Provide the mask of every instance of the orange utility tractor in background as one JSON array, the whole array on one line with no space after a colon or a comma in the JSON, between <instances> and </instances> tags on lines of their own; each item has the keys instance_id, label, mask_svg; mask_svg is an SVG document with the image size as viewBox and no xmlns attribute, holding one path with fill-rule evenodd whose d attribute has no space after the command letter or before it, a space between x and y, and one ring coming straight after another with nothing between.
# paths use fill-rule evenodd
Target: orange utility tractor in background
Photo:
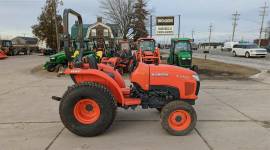
<instances>
[{"instance_id":1,"label":"orange utility tractor in background","mask_svg":"<svg viewBox=\"0 0 270 150\"><path fill-rule=\"evenodd\" d=\"M142 62L148 64L160 64L161 60L160 50L155 45L156 43L154 39L152 38L141 38L137 40L137 43L138 49L136 53L136 57L137 61Z\"/></svg>"},{"instance_id":2,"label":"orange utility tractor in background","mask_svg":"<svg viewBox=\"0 0 270 150\"><path fill-rule=\"evenodd\" d=\"M119 74L130 73L130 68L132 65L134 60L132 56L131 47L130 49L129 41L125 40L120 40L118 46L119 47L115 54L114 53L114 57L109 58L107 57L103 57L101 61L102 64L106 64L111 66L118 70L121 73Z\"/></svg>"},{"instance_id":3,"label":"orange utility tractor in background","mask_svg":"<svg viewBox=\"0 0 270 150\"><path fill-rule=\"evenodd\" d=\"M4 59L8 57L5 53L4 51L0 50L0 59Z\"/></svg>"},{"instance_id":4,"label":"orange utility tractor in background","mask_svg":"<svg viewBox=\"0 0 270 150\"><path fill-rule=\"evenodd\" d=\"M2 55L2 58L6 58L6 56L14 56L15 54L14 49L15 49L13 45L11 40L0 40L0 51L2 51L0 55Z\"/></svg>"},{"instance_id":5,"label":"orange utility tractor in background","mask_svg":"<svg viewBox=\"0 0 270 150\"><path fill-rule=\"evenodd\" d=\"M64 47L69 63L69 67L65 70L65 74L70 75L74 82L74 85L69 87L62 97L53 96L52 99L60 101L59 111L61 120L67 129L77 135L87 137L96 136L105 132L112 124L115 118L117 108L120 107L126 109L130 108L134 109L140 106L144 109L153 108L157 109L161 111L161 125L169 134L180 136L186 135L194 129L197 119L196 113L192 105L194 105L198 95L200 86L200 80L197 74L193 71L176 66L166 65L155 65L134 61L133 68L130 79L131 85L126 85L124 80L118 71L113 67L103 64L97 64L96 59L92 56L83 56L83 44L81 44L79 58L72 61L70 50L70 36L68 32L68 15L71 14L77 16L81 34L82 32L82 19L79 13L67 8L64 12ZM82 34L79 41L82 41Z\"/></svg>"}]
</instances>

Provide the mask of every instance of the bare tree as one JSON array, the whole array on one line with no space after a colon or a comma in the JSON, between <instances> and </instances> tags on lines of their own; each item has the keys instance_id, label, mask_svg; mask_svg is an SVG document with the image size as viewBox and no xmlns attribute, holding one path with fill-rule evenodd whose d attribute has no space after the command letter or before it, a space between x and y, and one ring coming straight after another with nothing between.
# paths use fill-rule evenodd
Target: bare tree
<instances>
[{"instance_id":1,"label":"bare tree","mask_svg":"<svg viewBox=\"0 0 270 150\"><path fill-rule=\"evenodd\" d=\"M101 7L104 18L114 23L119 25L120 31L123 37L123 39L127 39L127 37L130 32L129 32L132 27L131 28L131 23L133 18L134 6L134 0L102 0L101 3Z\"/></svg>"}]
</instances>

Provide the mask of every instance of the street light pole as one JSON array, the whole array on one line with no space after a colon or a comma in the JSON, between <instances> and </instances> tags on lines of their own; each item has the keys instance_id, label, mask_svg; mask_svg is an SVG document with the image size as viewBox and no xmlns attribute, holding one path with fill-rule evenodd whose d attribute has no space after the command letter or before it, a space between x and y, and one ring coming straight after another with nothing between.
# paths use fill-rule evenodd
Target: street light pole
<instances>
[{"instance_id":1,"label":"street light pole","mask_svg":"<svg viewBox=\"0 0 270 150\"><path fill-rule=\"evenodd\" d=\"M152 39L152 15L150 15L150 36Z\"/></svg>"},{"instance_id":2,"label":"street light pole","mask_svg":"<svg viewBox=\"0 0 270 150\"><path fill-rule=\"evenodd\" d=\"M179 19L177 20L179 21L178 26L178 38L180 38L181 26L181 15L178 15Z\"/></svg>"}]
</instances>

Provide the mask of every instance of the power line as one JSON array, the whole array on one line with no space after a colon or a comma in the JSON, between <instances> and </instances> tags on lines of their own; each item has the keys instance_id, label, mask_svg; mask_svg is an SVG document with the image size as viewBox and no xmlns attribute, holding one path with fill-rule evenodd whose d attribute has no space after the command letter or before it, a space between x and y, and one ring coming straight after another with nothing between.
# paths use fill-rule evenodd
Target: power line
<instances>
[{"instance_id":1,"label":"power line","mask_svg":"<svg viewBox=\"0 0 270 150\"><path fill-rule=\"evenodd\" d=\"M262 13L260 15L262 18L261 24L259 37L259 41L258 45L261 46L261 39L264 26L265 16L267 16L267 13L266 12L268 7L266 1L263 7L261 7L262 11Z\"/></svg>"},{"instance_id":2,"label":"power line","mask_svg":"<svg viewBox=\"0 0 270 150\"><path fill-rule=\"evenodd\" d=\"M236 28L237 24L238 26L237 22L239 19L240 14L236 11L236 13L232 14L233 18L233 26L232 39L231 41L234 41L235 34Z\"/></svg>"}]
</instances>

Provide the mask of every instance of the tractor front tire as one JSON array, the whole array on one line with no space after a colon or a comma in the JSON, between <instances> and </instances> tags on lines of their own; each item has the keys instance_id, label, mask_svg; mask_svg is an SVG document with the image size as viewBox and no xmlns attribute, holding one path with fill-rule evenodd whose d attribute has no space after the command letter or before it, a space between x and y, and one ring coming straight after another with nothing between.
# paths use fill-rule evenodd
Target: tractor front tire
<instances>
[{"instance_id":1,"label":"tractor front tire","mask_svg":"<svg viewBox=\"0 0 270 150\"><path fill-rule=\"evenodd\" d=\"M193 107L187 103L182 101L173 101L164 106L161 112L161 124L164 129L169 133L172 135L177 136L183 136L189 134L195 127L197 120L196 112L195 111Z\"/></svg>"},{"instance_id":2,"label":"tractor front tire","mask_svg":"<svg viewBox=\"0 0 270 150\"><path fill-rule=\"evenodd\" d=\"M199 67L197 65L193 65L191 69L193 71L197 73L199 72Z\"/></svg>"},{"instance_id":3,"label":"tractor front tire","mask_svg":"<svg viewBox=\"0 0 270 150\"><path fill-rule=\"evenodd\" d=\"M54 72L56 70L56 66L54 65L48 65L46 69L48 72Z\"/></svg>"},{"instance_id":4,"label":"tractor front tire","mask_svg":"<svg viewBox=\"0 0 270 150\"><path fill-rule=\"evenodd\" d=\"M117 106L113 97L107 88L99 84L95 83L82 83L69 88L64 95L62 100L61 100L59 109L60 117L65 127L70 131L75 134L79 136L86 137L91 137L99 135L105 132L112 124L115 118L116 114L116 110Z\"/></svg>"}]
</instances>

